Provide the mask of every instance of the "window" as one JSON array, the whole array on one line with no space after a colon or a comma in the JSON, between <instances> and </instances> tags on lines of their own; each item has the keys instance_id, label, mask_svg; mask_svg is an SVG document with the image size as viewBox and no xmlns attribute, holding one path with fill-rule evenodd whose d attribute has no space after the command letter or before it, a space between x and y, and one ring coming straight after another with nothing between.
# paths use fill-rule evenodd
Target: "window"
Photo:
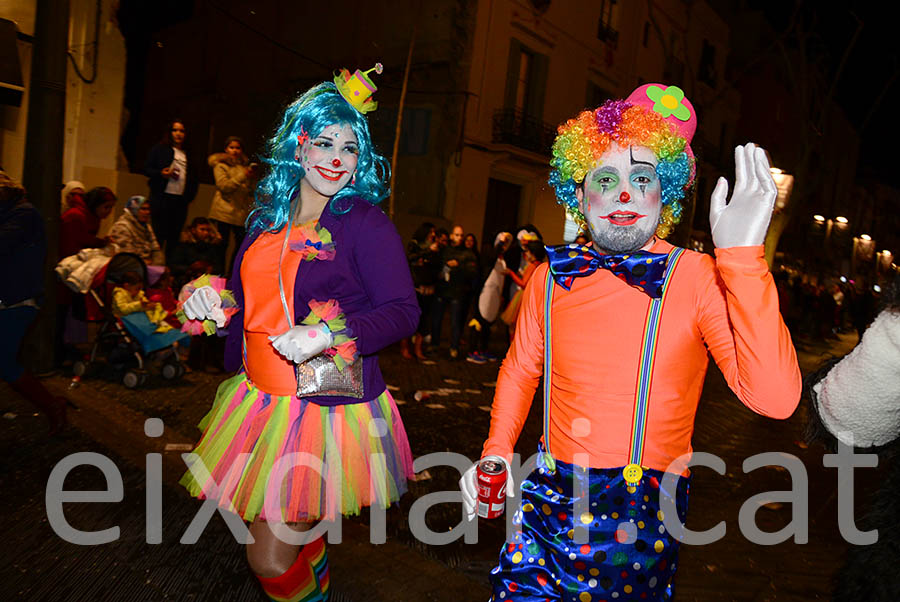
<instances>
[{"instance_id":1,"label":"window","mask_svg":"<svg viewBox=\"0 0 900 602\"><path fill-rule=\"evenodd\" d=\"M615 47L617 43L618 35L618 0L600 0L600 15L598 23L598 29L597 38L608 43Z\"/></svg>"},{"instance_id":2,"label":"window","mask_svg":"<svg viewBox=\"0 0 900 602\"><path fill-rule=\"evenodd\" d=\"M549 62L549 57L535 51L514 38L510 42L505 99L504 107L538 119L543 118L544 100Z\"/></svg>"},{"instance_id":3,"label":"window","mask_svg":"<svg viewBox=\"0 0 900 602\"><path fill-rule=\"evenodd\" d=\"M518 75L516 85L515 101L514 108L521 111L525 112L528 105L528 96L533 58L532 53L523 48L519 56Z\"/></svg>"},{"instance_id":4,"label":"window","mask_svg":"<svg viewBox=\"0 0 900 602\"><path fill-rule=\"evenodd\" d=\"M426 155L428 150L431 114L431 109L423 108L405 108L403 112L403 119L398 149L398 153L402 155Z\"/></svg>"},{"instance_id":5,"label":"window","mask_svg":"<svg viewBox=\"0 0 900 602\"><path fill-rule=\"evenodd\" d=\"M717 86L717 75L715 63L716 47L711 44L708 40L704 39L701 54L698 72L698 79L713 88Z\"/></svg>"},{"instance_id":6,"label":"window","mask_svg":"<svg viewBox=\"0 0 900 602\"><path fill-rule=\"evenodd\" d=\"M684 74L685 66L683 60L675 55L682 46L679 42L678 35L674 31L670 35L669 47L673 50L667 54L664 69L664 76L667 81L681 82L684 81Z\"/></svg>"},{"instance_id":7,"label":"window","mask_svg":"<svg viewBox=\"0 0 900 602\"><path fill-rule=\"evenodd\" d=\"M614 96L611 92L590 81L587 84L586 102L585 106L590 109L596 108L602 105L607 100Z\"/></svg>"}]
</instances>

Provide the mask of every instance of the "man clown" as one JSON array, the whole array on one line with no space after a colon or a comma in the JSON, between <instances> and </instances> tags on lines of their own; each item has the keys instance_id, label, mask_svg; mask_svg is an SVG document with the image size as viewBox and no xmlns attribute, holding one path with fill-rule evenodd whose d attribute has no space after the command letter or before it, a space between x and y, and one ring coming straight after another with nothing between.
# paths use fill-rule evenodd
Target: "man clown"
<instances>
[{"instance_id":1,"label":"man clown","mask_svg":"<svg viewBox=\"0 0 900 602\"><path fill-rule=\"evenodd\" d=\"M756 413L776 419L788 419L800 401L801 377L790 335L781 318L775 285L764 258L763 243L777 193L764 150L751 144L735 148L736 179L729 202L727 180L720 178L711 196L710 220L716 258L675 247L664 240L681 218L681 204L695 177L695 160L689 144L697 125L694 109L679 88L648 83L623 100L612 100L561 125L552 151L550 183L569 214L591 233L592 243L548 248L550 263L539 268L524 292L515 338L500 370L483 457L497 456L509 465L538 383L544 377L544 429L535 470L522 483L515 539L502 549L499 566L492 571L493 600L595 602L600 600L671 599L679 542L667 529L663 501L673 502L679 524L685 521L690 481L691 434L710 354L742 403ZM476 499L475 466L462 475L461 488L469 517L474 516ZM510 496L517 493L509 480Z\"/></svg>"}]
</instances>

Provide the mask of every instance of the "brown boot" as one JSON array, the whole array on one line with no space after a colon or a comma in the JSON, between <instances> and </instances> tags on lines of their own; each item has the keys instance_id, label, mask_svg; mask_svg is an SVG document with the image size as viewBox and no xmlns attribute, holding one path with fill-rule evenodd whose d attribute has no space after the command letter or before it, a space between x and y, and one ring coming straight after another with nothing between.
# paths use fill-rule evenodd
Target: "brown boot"
<instances>
[{"instance_id":1,"label":"brown boot","mask_svg":"<svg viewBox=\"0 0 900 602\"><path fill-rule=\"evenodd\" d=\"M427 358L423 351L423 346L424 338L421 334L417 333L413 337L415 357L419 360L426 360Z\"/></svg>"},{"instance_id":2,"label":"brown boot","mask_svg":"<svg viewBox=\"0 0 900 602\"><path fill-rule=\"evenodd\" d=\"M47 417L50 424L50 435L56 435L62 430L66 423L66 410L67 400L63 397L52 395L31 372L25 371L19 379L10 383L11 387L30 402L41 410Z\"/></svg>"},{"instance_id":3,"label":"brown boot","mask_svg":"<svg viewBox=\"0 0 900 602\"><path fill-rule=\"evenodd\" d=\"M409 338L403 338L400 343L401 345L401 354L404 359L408 360L412 360L413 356L410 351Z\"/></svg>"}]
</instances>

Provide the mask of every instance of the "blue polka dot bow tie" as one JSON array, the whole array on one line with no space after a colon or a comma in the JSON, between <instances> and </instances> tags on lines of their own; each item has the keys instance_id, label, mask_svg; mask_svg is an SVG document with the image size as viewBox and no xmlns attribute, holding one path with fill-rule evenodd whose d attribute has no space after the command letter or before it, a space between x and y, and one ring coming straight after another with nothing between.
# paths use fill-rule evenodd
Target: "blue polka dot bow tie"
<instances>
[{"instance_id":1,"label":"blue polka dot bow tie","mask_svg":"<svg viewBox=\"0 0 900 602\"><path fill-rule=\"evenodd\" d=\"M641 251L623 254L600 254L590 246L570 245L547 246L550 270L556 282L567 290L571 289L574 278L593 274L598 268L607 269L630 285L641 289L652 298L661 297L667 259L668 255Z\"/></svg>"}]
</instances>

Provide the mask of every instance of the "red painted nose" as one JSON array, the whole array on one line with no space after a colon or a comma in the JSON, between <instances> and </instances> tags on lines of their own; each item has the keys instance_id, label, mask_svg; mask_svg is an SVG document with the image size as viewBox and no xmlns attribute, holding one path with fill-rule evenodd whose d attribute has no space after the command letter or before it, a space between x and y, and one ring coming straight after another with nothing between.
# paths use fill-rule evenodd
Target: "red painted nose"
<instances>
[{"instance_id":1,"label":"red painted nose","mask_svg":"<svg viewBox=\"0 0 900 602\"><path fill-rule=\"evenodd\" d=\"M628 192L627 191L623 191L620 195L619 197L619 201L625 203L630 202L631 198Z\"/></svg>"},{"instance_id":2,"label":"red painted nose","mask_svg":"<svg viewBox=\"0 0 900 602\"><path fill-rule=\"evenodd\" d=\"M340 167L342 164L341 160L338 158L334 158L331 163L335 167Z\"/></svg>"}]
</instances>

